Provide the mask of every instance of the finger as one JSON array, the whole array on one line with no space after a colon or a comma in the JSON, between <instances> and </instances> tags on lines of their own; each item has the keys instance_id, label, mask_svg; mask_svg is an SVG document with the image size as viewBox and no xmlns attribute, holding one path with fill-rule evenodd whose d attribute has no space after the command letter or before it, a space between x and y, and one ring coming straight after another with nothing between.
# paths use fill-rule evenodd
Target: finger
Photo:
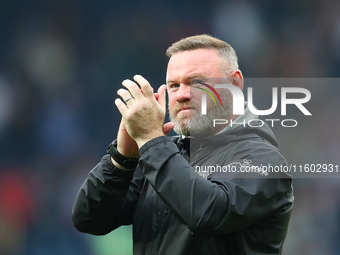
<instances>
[{"instance_id":1,"label":"finger","mask_svg":"<svg viewBox=\"0 0 340 255\"><path fill-rule=\"evenodd\" d=\"M144 97L139 86L134 82L128 79L127 79L122 82L122 84L123 86L128 89L129 93L137 100L142 98Z\"/></svg>"},{"instance_id":2,"label":"finger","mask_svg":"<svg viewBox=\"0 0 340 255\"><path fill-rule=\"evenodd\" d=\"M165 135L169 134L174 127L175 124L173 122L169 122L163 125L163 132Z\"/></svg>"},{"instance_id":3,"label":"finger","mask_svg":"<svg viewBox=\"0 0 340 255\"><path fill-rule=\"evenodd\" d=\"M115 103L118 109L122 115L123 117L124 115L128 109L128 108L123 102L121 99L117 98L115 101Z\"/></svg>"},{"instance_id":4,"label":"finger","mask_svg":"<svg viewBox=\"0 0 340 255\"><path fill-rule=\"evenodd\" d=\"M119 127L119 131L125 131L126 129L124 122L124 120L122 116L121 121Z\"/></svg>"},{"instance_id":5,"label":"finger","mask_svg":"<svg viewBox=\"0 0 340 255\"><path fill-rule=\"evenodd\" d=\"M119 89L117 92L118 95L122 97L123 101L128 105L128 104L130 101L133 102L134 98L130 93L128 90L123 89Z\"/></svg>"},{"instance_id":6,"label":"finger","mask_svg":"<svg viewBox=\"0 0 340 255\"><path fill-rule=\"evenodd\" d=\"M128 90L124 89L119 89L117 92L117 94L123 98L123 100L128 97L132 95L131 94Z\"/></svg>"},{"instance_id":7,"label":"finger","mask_svg":"<svg viewBox=\"0 0 340 255\"><path fill-rule=\"evenodd\" d=\"M165 109L166 107L166 100L165 96L166 88L166 84L165 86L164 84L160 86L157 93L159 94L159 97L157 101L158 101L161 106Z\"/></svg>"},{"instance_id":8,"label":"finger","mask_svg":"<svg viewBox=\"0 0 340 255\"><path fill-rule=\"evenodd\" d=\"M157 101L158 101L159 95L158 93L154 93L154 96Z\"/></svg>"},{"instance_id":9,"label":"finger","mask_svg":"<svg viewBox=\"0 0 340 255\"><path fill-rule=\"evenodd\" d=\"M136 82L140 85L144 95L145 95L145 97L149 98L153 97L153 89L149 83L143 76L139 75L136 75L133 77Z\"/></svg>"}]
</instances>

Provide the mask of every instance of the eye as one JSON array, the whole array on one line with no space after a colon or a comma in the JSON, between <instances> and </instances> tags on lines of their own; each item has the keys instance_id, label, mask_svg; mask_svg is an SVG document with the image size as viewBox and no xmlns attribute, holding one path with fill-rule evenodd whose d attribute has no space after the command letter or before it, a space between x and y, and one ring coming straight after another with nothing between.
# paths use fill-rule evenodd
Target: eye
<instances>
[{"instance_id":1,"label":"eye","mask_svg":"<svg viewBox=\"0 0 340 255\"><path fill-rule=\"evenodd\" d=\"M191 80L191 86L196 88L201 87L202 87L203 83L204 84L202 80L194 79L196 80Z\"/></svg>"},{"instance_id":2,"label":"eye","mask_svg":"<svg viewBox=\"0 0 340 255\"><path fill-rule=\"evenodd\" d=\"M170 84L169 87L170 90L174 90L178 88L179 86L179 84Z\"/></svg>"}]
</instances>

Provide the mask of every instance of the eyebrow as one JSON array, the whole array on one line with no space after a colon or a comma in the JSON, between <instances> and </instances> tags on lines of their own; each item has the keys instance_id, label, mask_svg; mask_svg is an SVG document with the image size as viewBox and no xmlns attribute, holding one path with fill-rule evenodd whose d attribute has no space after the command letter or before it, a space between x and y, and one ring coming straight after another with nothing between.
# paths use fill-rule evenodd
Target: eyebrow
<instances>
[{"instance_id":1,"label":"eyebrow","mask_svg":"<svg viewBox=\"0 0 340 255\"><path fill-rule=\"evenodd\" d=\"M191 75L185 78L187 79L198 78L196 77L204 78L204 76L200 74L195 74ZM173 83L176 81L174 79L170 79L166 82L168 83L166 84Z\"/></svg>"}]
</instances>

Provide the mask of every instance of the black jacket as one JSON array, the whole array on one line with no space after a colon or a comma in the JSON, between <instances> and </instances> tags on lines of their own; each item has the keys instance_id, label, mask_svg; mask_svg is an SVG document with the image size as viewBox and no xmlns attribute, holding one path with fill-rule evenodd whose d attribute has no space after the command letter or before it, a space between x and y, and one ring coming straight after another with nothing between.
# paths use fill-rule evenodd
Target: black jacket
<instances>
[{"instance_id":1,"label":"black jacket","mask_svg":"<svg viewBox=\"0 0 340 255\"><path fill-rule=\"evenodd\" d=\"M292 180L290 174L281 172L273 173L262 171L265 166L287 166L287 162L277 147L276 140L268 125L258 128L253 128L241 126L218 135L200 139L191 139L190 144L184 139L177 137L158 137L145 144L140 150L140 162L135 171L123 171L118 169L111 163L109 155L105 155L100 162L89 174L78 194L72 213L74 225L79 231L99 235L106 234L122 225L133 224L133 255L147 254L172 255L204 254L209 255L230 254L234 255L249 254L281 254L289 222L293 201ZM205 175L203 166L216 166L215 171L208 175L206 179L199 175ZM220 166L234 166L234 174L216 170ZM252 173L243 171L251 168L257 170Z\"/></svg>"}]
</instances>

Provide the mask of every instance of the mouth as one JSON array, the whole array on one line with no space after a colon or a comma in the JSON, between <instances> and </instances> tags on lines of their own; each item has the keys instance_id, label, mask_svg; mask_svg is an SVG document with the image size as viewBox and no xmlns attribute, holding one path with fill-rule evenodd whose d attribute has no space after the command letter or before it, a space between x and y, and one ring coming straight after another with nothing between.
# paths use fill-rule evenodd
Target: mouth
<instances>
[{"instance_id":1,"label":"mouth","mask_svg":"<svg viewBox=\"0 0 340 255\"><path fill-rule=\"evenodd\" d=\"M181 113L179 112L184 113L190 113L191 110L197 110L193 107L181 107L178 112Z\"/></svg>"}]
</instances>

